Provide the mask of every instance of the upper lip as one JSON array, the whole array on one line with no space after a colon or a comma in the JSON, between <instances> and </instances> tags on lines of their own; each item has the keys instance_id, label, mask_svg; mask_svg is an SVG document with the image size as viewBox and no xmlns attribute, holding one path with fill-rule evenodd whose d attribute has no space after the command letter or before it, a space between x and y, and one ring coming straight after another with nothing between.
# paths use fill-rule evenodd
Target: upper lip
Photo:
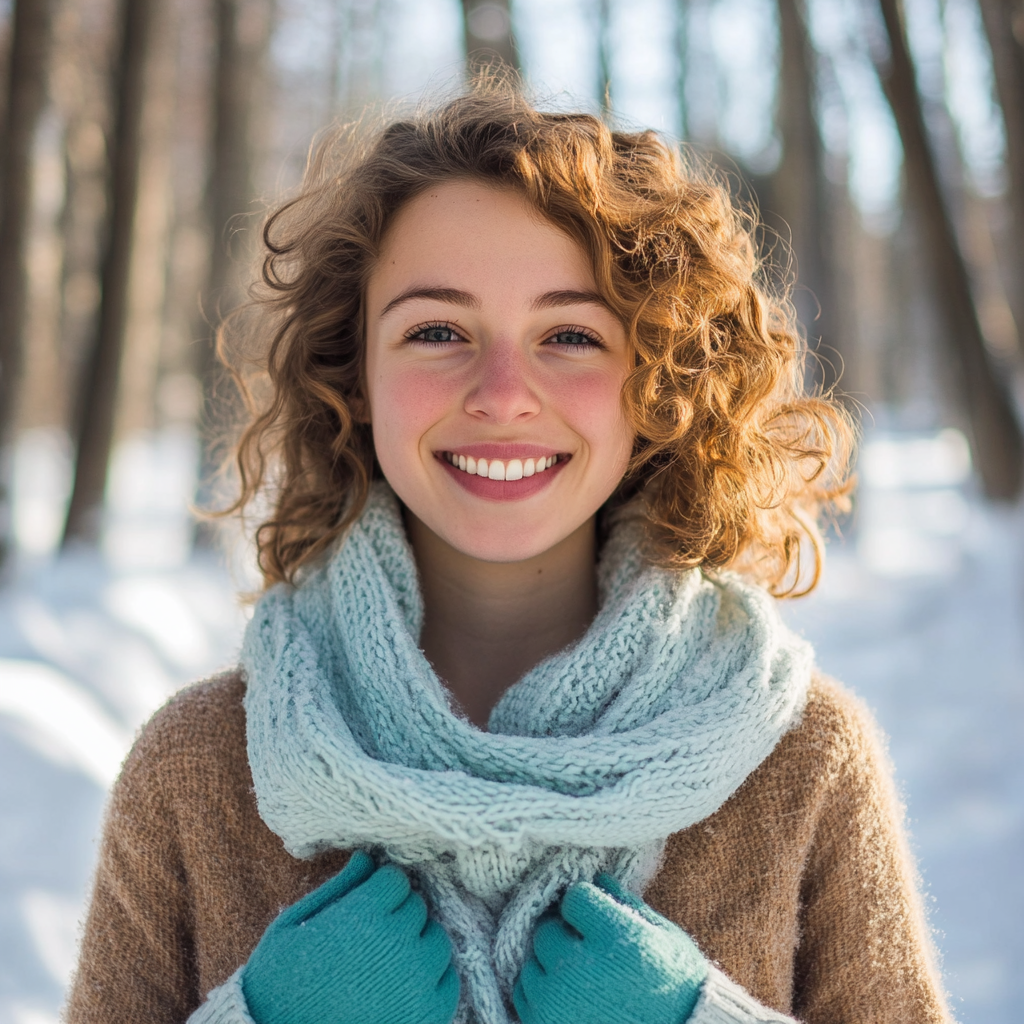
<instances>
[{"instance_id":1,"label":"upper lip","mask_svg":"<svg viewBox=\"0 0 1024 1024\"><path fill-rule=\"evenodd\" d=\"M505 462L515 459L526 460L568 454L564 451L549 446L525 443L511 443L480 442L471 444L441 448L440 451L449 452L457 456L472 457L476 459L495 459Z\"/></svg>"}]
</instances>

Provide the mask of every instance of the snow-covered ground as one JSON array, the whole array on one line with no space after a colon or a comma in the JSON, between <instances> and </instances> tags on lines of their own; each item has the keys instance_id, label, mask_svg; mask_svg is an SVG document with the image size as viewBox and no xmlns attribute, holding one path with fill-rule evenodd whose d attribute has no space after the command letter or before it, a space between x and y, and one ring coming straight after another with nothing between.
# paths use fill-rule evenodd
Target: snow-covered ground
<instances>
[{"instance_id":1,"label":"snow-covered ground","mask_svg":"<svg viewBox=\"0 0 1024 1024\"><path fill-rule=\"evenodd\" d=\"M80 552L56 560L49 555L59 536L61 506L67 498L68 472L66 442L60 436L38 431L23 437L16 459L16 530L25 554L16 579L0 592L0 1024L54 1024L75 959L78 930L92 870L105 795L138 727L183 683L234 662L244 618L230 574L213 558L188 560L192 532L185 505L193 486L196 445L188 432L135 437L117 450L109 488L110 519L102 554Z\"/></svg>"},{"instance_id":2,"label":"snow-covered ground","mask_svg":"<svg viewBox=\"0 0 1024 1024\"><path fill-rule=\"evenodd\" d=\"M992 511L973 499L962 437L947 431L936 436L872 436L860 464L864 485L849 540L833 542L825 582L811 598L785 605L787 617L817 644L821 666L863 694L888 733L958 1017L965 1024L1017 1024L1016 1001L1024 997L1024 653L1022 649L1024 518L1019 511ZM138 725L181 683L234 660L243 619L230 574L213 560L187 560L189 527L182 496L190 494L194 449L190 435L172 432L130 440L117 453L110 489L110 527L102 554L51 558L67 484L66 455L61 438L40 432L25 436L19 451L17 528L24 551L17 578L0 593L0 1024L54 1024L74 955L77 930L89 881L106 789Z\"/></svg>"},{"instance_id":3,"label":"snow-covered ground","mask_svg":"<svg viewBox=\"0 0 1024 1024\"><path fill-rule=\"evenodd\" d=\"M928 897L931 924L935 930L956 1015L964 1024L1018 1024L1024 995L1024 591L1024 521L1019 510L998 512L966 503L956 512L955 491L895 490L875 492L867 490L863 521L856 546L832 552L824 586L807 600L789 605L787 615L815 643L821 668L852 686L871 706L890 739L890 751L907 808L912 839ZM908 537L878 535L889 527L869 521L883 506L895 522L903 518ZM954 532L951 521L927 536L929 502L937 525L948 514L963 521ZM915 568L909 553L915 545L922 562ZM902 550L907 557L902 566L895 553ZM923 560L934 543L933 558ZM888 567L880 558L892 553Z\"/></svg>"}]
</instances>

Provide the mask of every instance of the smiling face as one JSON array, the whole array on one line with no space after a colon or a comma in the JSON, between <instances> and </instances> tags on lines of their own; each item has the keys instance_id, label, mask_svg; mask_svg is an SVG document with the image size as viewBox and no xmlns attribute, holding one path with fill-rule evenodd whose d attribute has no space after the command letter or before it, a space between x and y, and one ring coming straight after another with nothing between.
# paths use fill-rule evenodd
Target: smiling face
<instances>
[{"instance_id":1,"label":"smiling face","mask_svg":"<svg viewBox=\"0 0 1024 1024\"><path fill-rule=\"evenodd\" d=\"M386 479L409 510L434 533L460 552L490 562L518 562L549 550L588 521L619 484L631 456L632 436L621 407L621 388L632 363L624 327L599 296L587 256L571 238L541 216L518 194L469 181L454 181L428 190L401 209L389 230L366 292L366 381L376 455Z\"/></svg>"}]
</instances>

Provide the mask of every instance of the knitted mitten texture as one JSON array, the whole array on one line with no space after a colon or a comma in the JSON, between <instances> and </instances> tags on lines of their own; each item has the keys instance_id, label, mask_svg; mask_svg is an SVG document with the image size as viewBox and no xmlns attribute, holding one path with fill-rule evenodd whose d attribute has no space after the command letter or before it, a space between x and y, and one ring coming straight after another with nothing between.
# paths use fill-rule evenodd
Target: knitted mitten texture
<instances>
[{"instance_id":1,"label":"knitted mitten texture","mask_svg":"<svg viewBox=\"0 0 1024 1024\"><path fill-rule=\"evenodd\" d=\"M533 956L527 961L513 992L514 1005L524 1024L681 1024L689 1019L710 968L689 935L626 892L610 877L602 874L597 885L579 882L569 888L562 900L558 914L544 917L533 935Z\"/></svg>"},{"instance_id":2,"label":"knitted mitten texture","mask_svg":"<svg viewBox=\"0 0 1024 1024\"><path fill-rule=\"evenodd\" d=\"M423 898L411 890L406 874L393 864L375 870L372 858L359 850L343 871L281 913L268 927L243 971L242 986L250 1015L257 1024L415 1024L451 1024L458 1004L460 984L452 962L451 942L442 928L429 918Z\"/></svg>"}]
</instances>

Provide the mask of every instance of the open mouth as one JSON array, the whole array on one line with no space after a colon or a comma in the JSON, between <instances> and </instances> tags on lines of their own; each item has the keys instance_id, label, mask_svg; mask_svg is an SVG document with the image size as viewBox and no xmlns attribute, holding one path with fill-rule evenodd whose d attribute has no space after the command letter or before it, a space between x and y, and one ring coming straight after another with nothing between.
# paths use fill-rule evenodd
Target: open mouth
<instances>
[{"instance_id":1,"label":"open mouth","mask_svg":"<svg viewBox=\"0 0 1024 1024\"><path fill-rule=\"evenodd\" d=\"M544 472L557 464L572 458L567 454L561 454L523 459L515 458L506 460L498 459L476 458L448 451L440 452L441 458L456 469L470 476L476 476L495 481L516 481L529 478Z\"/></svg>"},{"instance_id":2,"label":"open mouth","mask_svg":"<svg viewBox=\"0 0 1024 1024\"><path fill-rule=\"evenodd\" d=\"M460 451L444 450L435 451L434 456L454 482L470 494L489 501L514 502L528 499L551 486L573 459L573 454L547 451L540 445L517 443L502 444L492 443L477 443Z\"/></svg>"}]
</instances>

